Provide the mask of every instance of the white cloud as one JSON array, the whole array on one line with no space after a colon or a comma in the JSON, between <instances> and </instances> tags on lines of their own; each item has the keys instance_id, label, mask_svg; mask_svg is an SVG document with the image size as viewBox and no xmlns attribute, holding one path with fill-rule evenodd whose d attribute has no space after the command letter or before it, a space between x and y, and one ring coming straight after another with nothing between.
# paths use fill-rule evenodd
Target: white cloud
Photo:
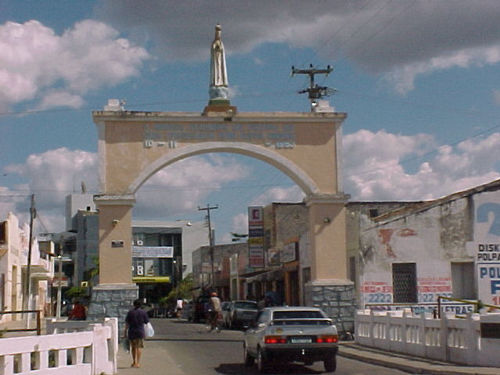
<instances>
[{"instance_id":1,"label":"white cloud","mask_svg":"<svg viewBox=\"0 0 500 375\"><path fill-rule=\"evenodd\" d=\"M66 30L60 37L53 30L37 21L33 20L23 23L7 22L0 26L0 84L2 88L0 95L0 105L4 108L10 105L29 100L40 100L39 107L44 109L57 106L69 106L75 108L81 105L83 100L81 96L92 90L108 86L113 86L139 74L139 70L144 61L150 57L146 50L132 44L126 39L120 38L117 31L101 22L86 20L76 23L72 29ZM55 92L53 87L59 87Z\"/></svg>"},{"instance_id":2,"label":"white cloud","mask_svg":"<svg viewBox=\"0 0 500 375\"><path fill-rule=\"evenodd\" d=\"M28 195L14 191L13 191L7 187L0 186L0 221L7 217L8 213L11 212L15 213L17 206L21 204L26 201Z\"/></svg>"},{"instance_id":3,"label":"white cloud","mask_svg":"<svg viewBox=\"0 0 500 375\"><path fill-rule=\"evenodd\" d=\"M42 99L37 109L40 110L49 109L55 107L62 106L76 109L82 107L84 103L84 101L82 97L78 95L75 95L65 91L55 91L49 92L45 95Z\"/></svg>"},{"instance_id":4,"label":"white cloud","mask_svg":"<svg viewBox=\"0 0 500 375\"><path fill-rule=\"evenodd\" d=\"M392 83L398 92L403 94L414 89L414 83L417 76L423 74L429 74L436 71L449 69L455 67L466 68L472 66L494 65L500 62L500 44L488 47L467 49L456 51L450 54L442 55L423 61L409 64L396 68L385 75L385 79Z\"/></svg>"},{"instance_id":5,"label":"white cloud","mask_svg":"<svg viewBox=\"0 0 500 375\"><path fill-rule=\"evenodd\" d=\"M285 188L281 187L274 187L267 190L263 193L253 199L249 205L261 205L263 206L273 202L298 202L302 201L305 195L297 185Z\"/></svg>"},{"instance_id":6,"label":"white cloud","mask_svg":"<svg viewBox=\"0 0 500 375\"><path fill-rule=\"evenodd\" d=\"M249 175L249 169L231 156L216 154L206 156L192 157L178 162L159 171L138 190L137 197L137 203L134 209L134 216L145 218L160 218L173 215L181 215L186 212L194 212L202 201L212 193L221 190L225 184L235 181L240 181Z\"/></svg>"},{"instance_id":7,"label":"white cloud","mask_svg":"<svg viewBox=\"0 0 500 375\"><path fill-rule=\"evenodd\" d=\"M498 161L496 151L500 145L500 132L483 139L471 139L460 143L455 147L445 145L437 148L436 153L422 154L422 149L435 143L429 135L404 136L381 132L374 133L362 130L344 137L345 179L345 192L351 195L353 200L419 200L432 199L489 182L500 177L495 168ZM414 172L407 172L409 164L420 162ZM373 146L376 144L385 144L383 148ZM419 156L425 156L426 160L422 161Z\"/></svg>"},{"instance_id":8,"label":"white cloud","mask_svg":"<svg viewBox=\"0 0 500 375\"><path fill-rule=\"evenodd\" d=\"M39 221L47 227L41 230L56 231L64 229L64 212L65 196L73 192L79 192L82 180L90 191L97 191L97 158L95 153L77 150L70 150L66 148L60 148L42 153L30 155L23 164L5 166L5 172L23 177L27 181L25 184L16 186L14 190L24 195L22 199L16 199L10 209L22 219L26 220L26 214L29 210L29 193L35 194L35 203L39 216Z\"/></svg>"},{"instance_id":9,"label":"white cloud","mask_svg":"<svg viewBox=\"0 0 500 375\"><path fill-rule=\"evenodd\" d=\"M242 234L247 234L248 230L248 217L247 213L240 213L232 218L231 228L231 232L233 233ZM221 238L221 243L231 243L233 238L233 236L229 233L225 233Z\"/></svg>"}]
</instances>

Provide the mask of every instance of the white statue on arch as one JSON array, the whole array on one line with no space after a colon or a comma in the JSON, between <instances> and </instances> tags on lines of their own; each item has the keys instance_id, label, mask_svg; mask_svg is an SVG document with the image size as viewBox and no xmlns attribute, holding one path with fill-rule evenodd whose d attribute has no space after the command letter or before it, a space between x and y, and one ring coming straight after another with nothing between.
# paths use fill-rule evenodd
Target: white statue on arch
<instances>
[{"instance_id":1,"label":"white statue on arch","mask_svg":"<svg viewBox=\"0 0 500 375\"><path fill-rule=\"evenodd\" d=\"M228 82L226 66L224 46L221 39L221 27L219 23L215 27L215 37L211 47L210 80L210 86L209 91L210 99L219 99L228 100Z\"/></svg>"}]
</instances>

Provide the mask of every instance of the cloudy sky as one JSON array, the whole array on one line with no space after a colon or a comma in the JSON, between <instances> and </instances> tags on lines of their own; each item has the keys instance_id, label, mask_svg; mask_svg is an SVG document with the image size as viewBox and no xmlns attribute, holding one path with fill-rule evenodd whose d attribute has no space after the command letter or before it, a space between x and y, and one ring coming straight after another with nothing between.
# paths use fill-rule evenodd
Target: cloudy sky
<instances>
[{"instance_id":1,"label":"cloudy sky","mask_svg":"<svg viewBox=\"0 0 500 375\"><path fill-rule=\"evenodd\" d=\"M296 92L308 86L305 76L290 77L291 66L300 67L333 65L334 73L317 81L338 91L328 99L336 109L349 115L343 126L344 170L344 191L355 200L416 200L436 198L500 178L500 27L500 3L496 0L460 0L438 1L421 0L281 1L169 1L165 0L79 1L2 0L0 6L0 220L11 210L26 221L30 195L34 193L39 214L38 231L56 231L64 229L64 196L79 191L83 180L89 192L97 192L97 136L90 112L102 109L108 98L124 99L126 109L144 111L180 111L201 112L208 100L209 52L216 22L221 23L233 103L241 111L310 111L307 97ZM133 218L164 220L203 220L199 206L218 204L219 209L212 213L218 243L229 241L229 231L245 232L246 206L277 201L298 202L303 194L284 174L259 161L231 154L212 154L183 160L159 172L139 190Z\"/></svg>"}]
</instances>

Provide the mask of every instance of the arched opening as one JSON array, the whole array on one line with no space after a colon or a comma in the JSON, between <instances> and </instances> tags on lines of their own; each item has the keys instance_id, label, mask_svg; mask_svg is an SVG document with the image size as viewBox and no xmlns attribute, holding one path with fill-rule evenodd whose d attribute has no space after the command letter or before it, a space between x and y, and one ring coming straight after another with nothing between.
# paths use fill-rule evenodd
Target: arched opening
<instances>
[{"instance_id":1,"label":"arched opening","mask_svg":"<svg viewBox=\"0 0 500 375\"><path fill-rule=\"evenodd\" d=\"M171 290L176 288L181 276L186 277L195 269L194 294L199 294L202 287L211 284L212 276L216 280L220 296L227 300L240 286L243 293L255 289L255 285L248 284L241 278L237 285L229 286L228 267L220 257L223 252L239 251L246 253L247 237L239 241L232 233L248 236L248 206L263 206L274 204L282 218L284 209L295 226L291 238L298 239L307 229L307 209L303 201L305 194L295 182L279 169L267 162L239 152L214 152L213 148L203 153L185 153L183 158L170 158L169 163L149 176L134 193L136 200L132 215L133 280L139 287L139 297L149 304L156 306L160 299L168 295ZM207 258L200 273L200 263L193 264L192 253L204 246L201 256L206 257L209 234L206 221L206 212L198 209L208 204L218 207L211 215L214 242L216 271L214 276L207 267ZM285 301L287 287L282 273L273 275L273 280L267 280L261 292L252 294L260 298L265 291L276 291L277 301ZM172 256L161 259L143 259L139 254L141 247L170 246L174 247ZM296 276L285 280L293 286L293 294L299 302L299 273L296 264L293 271L289 268L286 272ZM274 250L274 264L267 262L270 266L279 267L279 254ZM281 249L283 240L279 239L279 246L274 245L273 249ZM259 281L254 281L256 285L260 285Z\"/></svg>"},{"instance_id":2,"label":"arched opening","mask_svg":"<svg viewBox=\"0 0 500 375\"><path fill-rule=\"evenodd\" d=\"M206 143L196 144L187 146L164 155L141 171L140 175L133 182L128 189L129 193L134 194L141 185L151 176L159 170L177 161L196 155L217 152L226 152L240 154L253 157L266 162L280 170L288 176L303 190L306 195L316 194L319 190L313 180L300 168L288 159L276 153L260 147L247 143L234 142L234 143L227 142L223 143L217 142L208 142Z\"/></svg>"}]
</instances>

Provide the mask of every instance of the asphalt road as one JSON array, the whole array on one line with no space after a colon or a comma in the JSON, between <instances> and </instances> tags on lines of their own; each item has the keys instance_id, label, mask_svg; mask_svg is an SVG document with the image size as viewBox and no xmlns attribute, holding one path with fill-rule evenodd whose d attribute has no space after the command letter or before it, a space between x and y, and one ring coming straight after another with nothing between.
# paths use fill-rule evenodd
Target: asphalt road
<instances>
[{"instance_id":1,"label":"asphalt road","mask_svg":"<svg viewBox=\"0 0 500 375\"><path fill-rule=\"evenodd\" d=\"M243 332L234 330L223 330L219 333L207 331L205 325L189 323L183 320L169 319L156 319L152 321L155 331L155 336L146 341L140 369L130 368L130 356L120 348L118 367L118 375L136 374L135 375L162 373L173 375L184 375L241 374L245 375L258 374L256 366L248 368L243 365ZM337 370L334 374L343 375L399 375L406 374L400 371L339 357L337 359ZM316 374L325 373L322 361L310 366L305 366L301 364L291 364L279 366L270 370L269 374Z\"/></svg>"}]
</instances>

